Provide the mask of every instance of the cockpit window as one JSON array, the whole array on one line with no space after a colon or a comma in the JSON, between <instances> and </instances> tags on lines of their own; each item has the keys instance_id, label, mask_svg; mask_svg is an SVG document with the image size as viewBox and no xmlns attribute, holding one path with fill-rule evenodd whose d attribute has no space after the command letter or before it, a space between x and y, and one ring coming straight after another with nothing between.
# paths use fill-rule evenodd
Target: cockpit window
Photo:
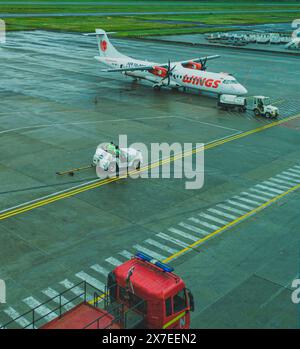
<instances>
[{"instance_id":1,"label":"cockpit window","mask_svg":"<svg viewBox=\"0 0 300 349\"><path fill-rule=\"evenodd\" d=\"M238 82L234 79L229 80L227 79L228 80L223 80L223 84L238 84Z\"/></svg>"}]
</instances>

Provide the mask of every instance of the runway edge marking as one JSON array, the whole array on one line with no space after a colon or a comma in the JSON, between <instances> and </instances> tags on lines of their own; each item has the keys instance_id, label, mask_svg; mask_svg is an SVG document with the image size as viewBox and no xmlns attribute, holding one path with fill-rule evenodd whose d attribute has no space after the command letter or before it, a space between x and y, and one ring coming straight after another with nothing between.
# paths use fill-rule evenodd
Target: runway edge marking
<instances>
[{"instance_id":1,"label":"runway edge marking","mask_svg":"<svg viewBox=\"0 0 300 349\"><path fill-rule=\"evenodd\" d=\"M178 257L184 253L193 249L199 245L215 236L228 229L239 223L249 217L255 214L269 206L283 197L295 191L300 188L300 183L299 183L288 190L276 196L264 203L248 212L244 214L232 221L216 230L203 238L200 239L174 254L163 260L165 263L169 262Z\"/></svg>"},{"instance_id":2,"label":"runway edge marking","mask_svg":"<svg viewBox=\"0 0 300 349\"><path fill-rule=\"evenodd\" d=\"M154 163L141 168L139 171L137 170L130 171L128 174L137 174L162 165L173 162L177 160L197 153L201 151L210 149L229 142L257 133L282 124L296 119L300 117L300 114L296 114L298 115L291 116L259 127L254 129L236 134L220 140L214 141L205 145L204 147L194 149L186 152L182 154L176 155L163 160L160 160ZM121 175L123 176L101 180L98 182L91 184L75 189L66 192L43 200L38 201L32 204L26 205L19 208L13 209L0 214L0 221L11 217L34 209L60 200L66 198L76 195L81 193L104 185L110 183L115 182L119 180L127 177L127 175Z\"/></svg>"}]
</instances>

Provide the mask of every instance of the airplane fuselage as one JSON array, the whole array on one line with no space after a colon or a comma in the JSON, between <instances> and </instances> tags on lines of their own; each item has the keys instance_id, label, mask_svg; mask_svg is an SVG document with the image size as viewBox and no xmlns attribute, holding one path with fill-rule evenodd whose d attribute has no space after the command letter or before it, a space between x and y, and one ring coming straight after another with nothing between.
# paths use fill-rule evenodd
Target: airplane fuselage
<instances>
[{"instance_id":1,"label":"airplane fuselage","mask_svg":"<svg viewBox=\"0 0 300 349\"><path fill-rule=\"evenodd\" d=\"M226 94L243 95L248 91L230 75L225 73L217 73L183 67L181 63L174 62L171 64L172 72L170 75L170 83L163 79L161 75L159 75L159 63L139 60L124 56L115 58L109 57L103 57L97 56L96 59L100 62L111 68L132 68L152 65L157 67L157 70L153 72L149 72L149 70L145 70L122 72L123 74L134 78L147 80L155 84L163 86L169 86L173 88L189 88L219 94Z\"/></svg>"}]
</instances>

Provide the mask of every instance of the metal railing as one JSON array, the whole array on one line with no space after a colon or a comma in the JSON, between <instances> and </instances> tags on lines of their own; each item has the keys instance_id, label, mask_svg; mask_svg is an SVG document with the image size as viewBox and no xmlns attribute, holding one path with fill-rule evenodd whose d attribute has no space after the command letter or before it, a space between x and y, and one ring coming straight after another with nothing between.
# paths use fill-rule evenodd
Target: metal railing
<instances>
[{"instance_id":1,"label":"metal railing","mask_svg":"<svg viewBox=\"0 0 300 349\"><path fill-rule=\"evenodd\" d=\"M147 303L143 300L142 300L133 306L129 307L123 303L113 302L110 301L109 292L105 292L104 307L105 313L100 316L96 319L92 321L83 328L86 329L91 328L96 329L109 329L115 326L124 329L128 329L141 328L144 322L145 318L145 314L140 312L141 307ZM111 316L111 321L104 327L100 325L105 318L107 319ZM100 296L95 294L93 299L98 300Z\"/></svg>"},{"instance_id":2,"label":"metal railing","mask_svg":"<svg viewBox=\"0 0 300 349\"><path fill-rule=\"evenodd\" d=\"M44 324L49 322L56 318L59 318L65 313L69 310L66 306L76 301L80 300L80 302L72 307L73 308L83 302L91 302L94 306L98 306L100 299L104 299L106 297L105 292L96 288L87 282L86 281L82 281L57 295L51 298L19 316L1 326L0 325L0 329L7 329L14 324L18 323L18 320L25 319L29 323L21 328L26 329L30 328L33 329L40 327L39 323L41 323L45 319ZM83 291L67 301L62 301L65 299L65 295L75 289L82 287ZM43 310L43 315L39 315L41 309L47 309L51 302L59 304L55 308L52 307L46 314ZM91 289L94 293L94 297L88 301L87 296ZM52 319L48 319L52 313L53 316ZM95 298L95 294L97 294L97 299ZM31 319L31 321L27 319Z\"/></svg>"}]
</instances>

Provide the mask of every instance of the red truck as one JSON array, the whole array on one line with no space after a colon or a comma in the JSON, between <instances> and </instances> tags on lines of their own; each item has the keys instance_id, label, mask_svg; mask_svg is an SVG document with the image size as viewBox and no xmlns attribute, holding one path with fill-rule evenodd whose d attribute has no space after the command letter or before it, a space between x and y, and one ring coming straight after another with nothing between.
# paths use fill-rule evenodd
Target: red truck
<instances>
[{"instance_id":1,"label":"red truck","mask_svg":"<svg viewBox=\"0 0 300 349\"><path fill-rule=\"evenodd\" d=\"M67 302L63 302L67 291L51 300L60 304L52 311L56 314L51 321L39 325L44 317L37 318L37 309L33 309L33 322L30 327L45 329L119 329L134 328L157 329L190 329L190 312L194 310L194 302L192 294L180 277L173 273L173 268L168 265L154 259L150 256L139 251L134 257L117 267L108 274L106 291L94 290L93 296L88 301L87 292L88 288L92 286L84 282L84 291L79 296L79 303L70 309ZM75 287L79 289L77 284L69 290ZM39 306L46 306L44 302ZM74 298L70 301L74 304Z\"/></svg>"}]
</instances>

